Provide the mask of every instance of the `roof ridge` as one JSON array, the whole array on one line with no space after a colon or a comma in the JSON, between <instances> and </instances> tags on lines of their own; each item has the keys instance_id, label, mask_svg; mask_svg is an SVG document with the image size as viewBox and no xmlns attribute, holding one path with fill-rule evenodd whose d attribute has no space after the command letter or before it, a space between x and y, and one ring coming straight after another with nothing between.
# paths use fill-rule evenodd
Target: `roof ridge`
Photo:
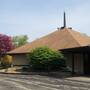
<instances>
[{"instance_id":1,"label":"roof ridge","mask_svg":"<svg viewBox=\"0 0 90 90\"><path fill-rule=\"evenodd\" d=\"M79 45L81 46L81 44L75 37L72 33L71 30L67 30L70 34L72 37L78 44ZM79 33L78 31L77 33ZM72 29L72 31L73 31L73 30ZM75 30L75 32L76 32L76 31Z\"/></svg>"}]
</instances>

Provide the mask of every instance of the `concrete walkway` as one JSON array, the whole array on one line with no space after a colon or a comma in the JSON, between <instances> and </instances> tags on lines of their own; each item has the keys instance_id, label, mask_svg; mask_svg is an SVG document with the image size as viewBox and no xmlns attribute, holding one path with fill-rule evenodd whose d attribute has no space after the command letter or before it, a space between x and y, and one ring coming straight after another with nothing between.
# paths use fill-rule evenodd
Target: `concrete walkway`
<instances>
[{"instance_id":1,"label":"concrete walkway","mask_svg":"<svg viewBox=\"0 0 90 90\"><path fill-rule=\"evenodd\" d=\"M5 69L0 70L0 73L7 74L23 74L21 75L25 74L29 74L27 75L32 74L32 75L36 72L33 72L33 74L30 72L16 72L16 68L20 69L22 67L15 67L11 68ZM74 81L83 82L90 83L90 75L89 77L83 76L76 76L74 77L70 76L72 77L67 77L63 79ZM50 76L49 75L49 77L50 77Z\"/></svg>"},{"instance_id":2,"label":"concrete walkway","mask_svg":"<svg viewBox=\"0 0 90 90\"><path fill-rule=\"evenodd\" d=\"M47 76L35 75L12 75L0 74L0 90L90 90L90 83L80 82L75 81L73 80L74 81L68 80L63 79L65 78L52 78Z\"/></svg>"},{"instance_id":3,"label":"concrete walkway","mask_svg":"<svg viewBox=\"0 0 90 90\"><path fill-rule=\"evenodd\" d=\"M90 83L90 77L82 76L76 76L78 77L73 77L65 78L65 79L73 81L85 82Z\"/></svg>"}]
</instances>

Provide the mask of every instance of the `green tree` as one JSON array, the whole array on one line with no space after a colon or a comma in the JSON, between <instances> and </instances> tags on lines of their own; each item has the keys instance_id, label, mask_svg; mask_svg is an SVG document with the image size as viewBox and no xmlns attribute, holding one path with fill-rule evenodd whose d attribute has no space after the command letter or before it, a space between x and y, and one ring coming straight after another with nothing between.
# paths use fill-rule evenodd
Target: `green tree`
<instances>
[{"instance_id":1,"label":"green tree","mask_svg":"<svg viewBox=\"0 0 90 90\"><path fill-rule=\"evenodd\" d=\"M16 46L14 47L19 47L27 43L28 43L28 39L27 35L21 35L19 36L14 36L13 39L13 44Z\"/></svg>"},{"instance_id":2,"label":"green tree","mask_svg":"<svg viewBox=\"0 0 90 90\"><path fill-rule=\"evenodd\" d=\"M30 54L28 54L28 59L30 63L30 65L31 65L33 69L38 70L44 70L48 71L55 70L60 70L61 68L66 66L65 63L64 57L62 53L58 51L53 50L45 46L41 47L35 49L30 52Z\"/></svg>"}]
</instances>

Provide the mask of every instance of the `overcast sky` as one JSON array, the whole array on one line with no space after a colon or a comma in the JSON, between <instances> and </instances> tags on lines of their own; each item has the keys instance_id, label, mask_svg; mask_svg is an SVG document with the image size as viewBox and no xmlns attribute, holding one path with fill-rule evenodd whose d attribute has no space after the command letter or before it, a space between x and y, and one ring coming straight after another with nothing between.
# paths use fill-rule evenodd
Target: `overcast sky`
<instances>
[{"instance_id":1,"label":"overcast sky","mask_svg":"<svg viewBox=\"0 0 90 90\"><path fill-rule=\"evenodd\" d=\"M79 31L86 34L90 35L90 0L0 0L0 33L1 33L13 36L18 35L28 35L29 37L29 41L31 41L47 34L54 31L59 27L63 26L63 14L64 10L66 12L67 22L67 27L72 27L74 30Z\"/></svg>"}]
</instances>

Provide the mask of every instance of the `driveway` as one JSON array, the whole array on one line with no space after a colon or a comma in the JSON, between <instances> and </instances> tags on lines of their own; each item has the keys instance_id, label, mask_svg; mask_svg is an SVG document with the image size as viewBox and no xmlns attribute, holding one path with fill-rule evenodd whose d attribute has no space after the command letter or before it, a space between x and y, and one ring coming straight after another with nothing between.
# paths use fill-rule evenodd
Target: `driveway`
<instances>
[{"instance_id":1,"label":"driveway","mask_svg":"<svg viewBox=\"0 0 90 90\"><path fill-rule=\"evenodd\" d=\"M14 75L4 74L0 74L0 90L90 90L90 82L79 81L71 79L58 79L45 76L33 75Z\"/></svg>"}]
</instances>

